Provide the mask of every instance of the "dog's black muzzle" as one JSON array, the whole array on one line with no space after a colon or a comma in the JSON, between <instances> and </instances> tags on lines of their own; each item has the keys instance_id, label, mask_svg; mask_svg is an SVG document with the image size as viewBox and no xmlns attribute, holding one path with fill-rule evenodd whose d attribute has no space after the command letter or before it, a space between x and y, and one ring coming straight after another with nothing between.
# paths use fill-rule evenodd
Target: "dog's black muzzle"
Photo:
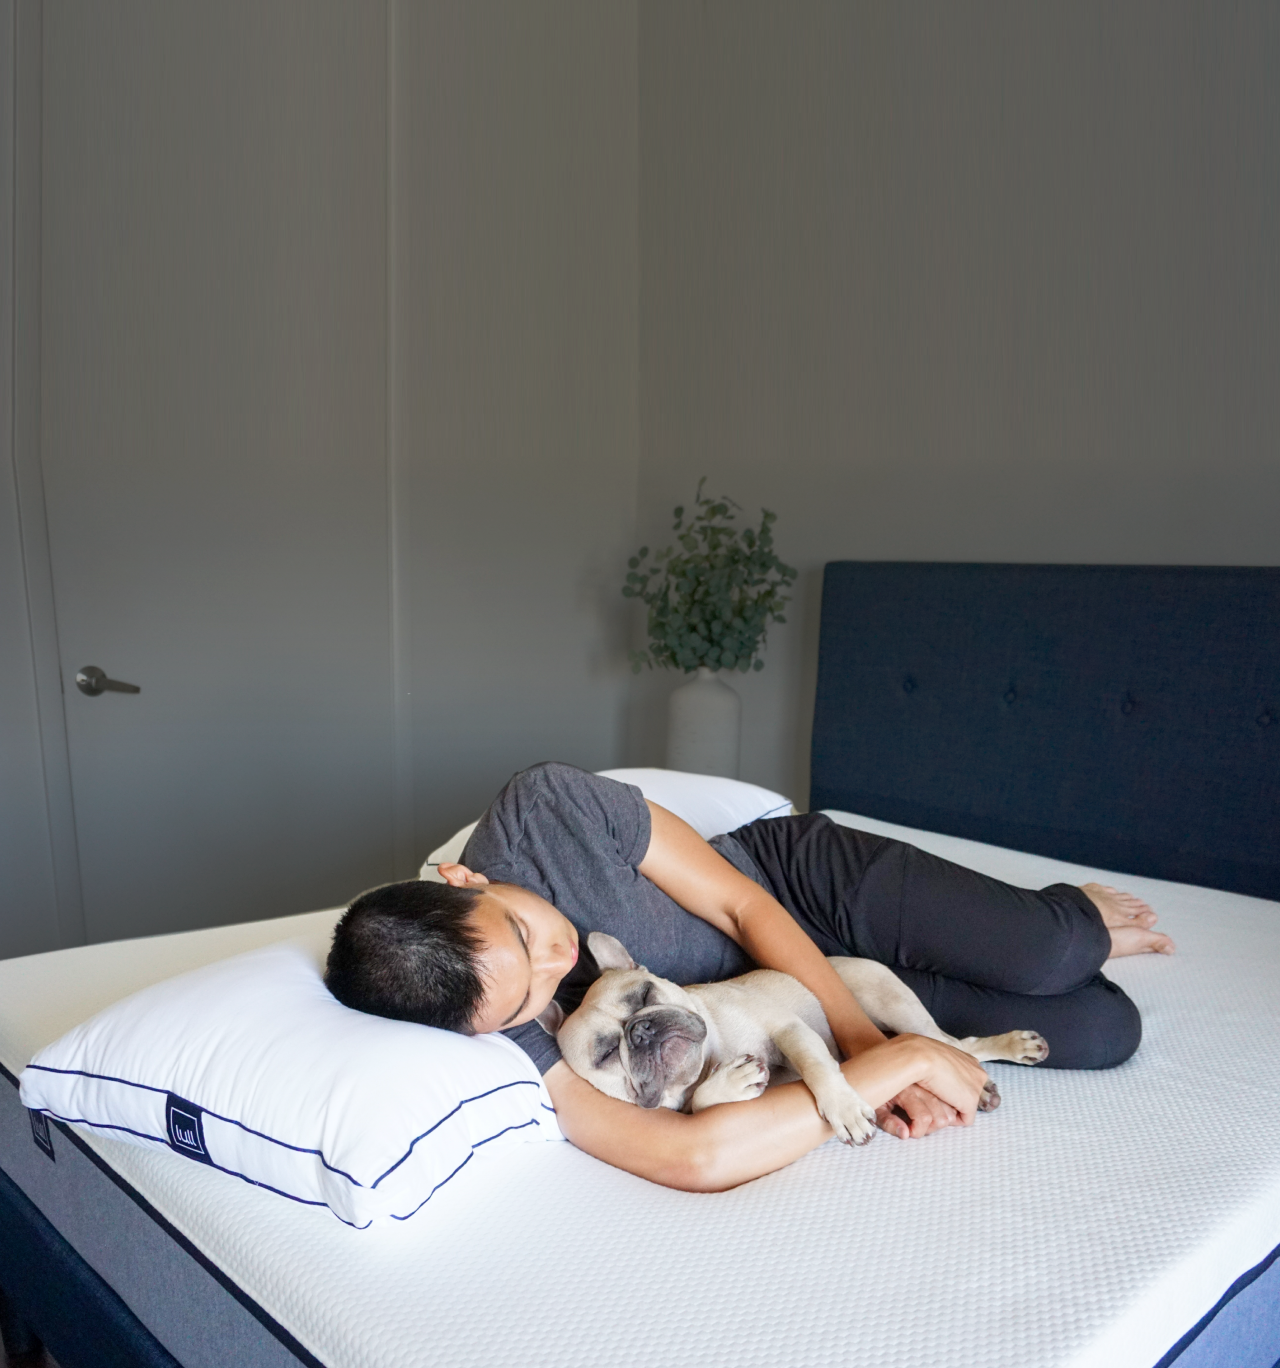
<instances>
[{"instance_id":1,"label":"dog's black muzzle","mask_svg":"<svg viewBox=\"0 0 1280 1368\"><path fill-rule=\"evenodd\" d=\"M640 1106L651 1109L659 1106L668 1081L687 1067L690 1056L706 1038L707 1028L701 1017L682 1008L661 1006L642 1011L629 1019L624 1027L628 1048L628 1073Z\"/></svg>"}]
</instances>

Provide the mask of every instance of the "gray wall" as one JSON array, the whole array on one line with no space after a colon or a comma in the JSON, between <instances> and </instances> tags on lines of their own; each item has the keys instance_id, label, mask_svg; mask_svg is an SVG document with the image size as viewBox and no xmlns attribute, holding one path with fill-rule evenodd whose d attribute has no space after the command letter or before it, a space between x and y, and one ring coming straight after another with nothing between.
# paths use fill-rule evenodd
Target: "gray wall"
<instances>
[{"instance_id":1,"label":"gray wall","mask_svg":"<svg viewBox=\"0 0 1280 1368\"><path fill-rule=\"evenodd\" d=\"M667 675L629 680L624 649L640 625L616 593L627 551L659 537L702 473L753 512L763 503L780 513L780 550L804 571L789 625L774 631L765 672L739 681L746 703L743 775L805 799L819 566L831 557L1264 563L1275 561L1280 421L1278 288L1280 11L1272 4L899 5L738 0L550 0L360 6L351 9L387 31L386 168L375 209L387 232L385 406L388 500L385 601L394 630L394 870L406 872L520 765L555 755L589 766L660 762ZM74 919L58 928L50 889L76 880L57 710L44 710L55 623L39 563L39 488L11 424L0 450L0 740L4 953L75 938ZM16 481L26 480L27 574L15 554ZM40 351L38 316L9 377ZM84 0L56 0L61 22Z\"/></svg>"},{"instance_id":2,"label":"gray wall","mask_svg":"<svg viewBox=\"0 0 1280 1368\"><path fill-rule=\"evenodd\" d=\"M132 524L85 566L83 528L69 525L66 506L91 523L107 492L135 521L166 528L175 505L227 539L227 566L177 590L169 560L157 556L131 606L163 636L166 613L199 635L201 676L239 729L273 721L251 691L227 688L218 661L324 694L323 668L278 661L302 615L331 622L333 639L309 630L344 679L363 669L376 703L312 750L319 796L386 774L359 817L369 827L367 882L414 872L429 849L478 812L517 767L557 756L597 769L620 761L627 687L624 603L616 594L634 528L638 454L638 119L636 10L632 0L494 0L486 4L332 1L294 42L277 40L300 17L290 5L129 4L104 16L84 0L24 0L22 11L47 29L18 63L37 93L16 149L34 163L32 253L17 281L38 304L9 365L15 318L5 249L2 384L35 374L34 414L45 413L24 446L5 425L0 466L0 956L83 939L57 912L75 908L75 888L57 894L49 776L60 756L42 747L38 642L50 645L50 714L108 718L58 689L57 627L64 628L64 674L89 658L69 600L102 578L102 553L130 566L145 556ZM307 508L272 515L297 541L274 548L279 573L256 563L249 590L236 579L248 536L237 533L254 514L245 466L345 502L344 515L307 523ZM153 871L194 824L175 801L171 831L159 817L115 852L122 862ZM182 458L147 473L122 431L133 411L163 413L150 438L180 430ZM168 725L193 748L219 744L207 708L182 711L189 690L160 688L154 663L143 701L172 700ZM359 71L308 120L290 92L345 64L356 49ZM200 263L126 308L117 301L136 286L111 264L122 259L144 277L186 253ZM51 561L65 591L55 611L45 550L17 533L43 531L41 468L59 509ZM206 604L219 593L249 604L266 637L252 648ZM143 789L156 787L139 748L124 737L106 772ZM279 352L310 384L289 387L252 347L290 327L299 335ZM299 803L280 802L274 821L256 821L260 842L307 825ZM278 270L247 269L235 248L282 238ZM320 888L312 858L307 905L345 900L357 890L337 876ZM121 346L77 324L77 292L83 321L128 313ZM12 87L13 5L0 0L0 61ZM14 168L0 163L0 222L12 242ZM137 912L144 929L181 924L182 910L160 901ZM303 363L346 346L358 353L339 374ZM332 450L365 473L356 488L335 480ZM283 581L302 596L272 628ZM335 264L320 252L346 232L349 255ZM341 576L343 617L323 571ZM229 914L257 912L253 901L225 899ZM106 365L75 367L96 343ZM84 866L86 903L95 905L94 869ZM296 889L279 889L276 910L289 910ZM93 191L100 213L73 212ZM216 326L235 304L236 328ZM68 796L64 731L60 783Z\"/></svg>"},{"instance_id":3,"label":"gray wall","mask_svg":"<svg viewBox=\"0 0 1280 1368\"><path fill-rule=\"evenodd\" d=\"M395 449L401 472L401 551L409 654L403 684L412 690L416 862L462 822L474 819L515 769L556 757L594 769L619 762L626 681L624 604L617 592L634 527L637 473L638 169L635 7L579 0L533 5L513 3L399 5L394 39Z\"/></svg>"},{"instance_id":4,"label":"gray wall","mask_svg":"<svg viewBox=\"0 0 1280 1368\"><path fill-rule=\"evenodd\" d=\"M53 567L87 939L95 941L314 908L386 879L391 863L391 701L386 539L386 34L382 9L339 0L116 1L109 6L50 0L43 7L41 464ZM91 662L143 687L140 697L87 698L72 685L76 669Z\"/></svg>"},{"instance_id":5,"label":"gray wall","mask_svg":"<svg viewBox=\"0 0 1280 1368\"><path fill-rule=\"evenodd\" d=\"M805 572L791 622L772 637L766 671L745 681L743 775L805 799L820 566L830 558L1276 564L1280 545L1280 8L1272 3L929 4L649 0L640 8L641 210L641 531L657 538L701 473L753 511L763 503L779 512L779 551ZM660 757L662 679L641 682L632 710L632 756Z\"/></svg>"}]
</instances>

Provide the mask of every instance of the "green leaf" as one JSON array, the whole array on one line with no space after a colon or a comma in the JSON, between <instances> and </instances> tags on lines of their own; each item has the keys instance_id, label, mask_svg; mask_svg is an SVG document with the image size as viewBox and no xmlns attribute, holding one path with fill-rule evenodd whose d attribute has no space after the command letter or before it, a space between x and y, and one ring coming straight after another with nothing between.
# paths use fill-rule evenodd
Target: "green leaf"
<instances>
[{"instance_id":1,"label":"green leaf","mask_svg":"<svg viewBox=\"0 0 1280 1368\"><path fill-rule=\"evenodd\" d=\"M762 509L759 527L737 528L734 517L741 507L725 495L717 499L705 496L706 476L699 480L693 508L681 505L674 508L676 543L656 553L652 563L637 574L650 549L646 547L629 560L623 597L639 598L648 608L649 651L632 654L636 665L692 670L698 666L743 671L764 668L756 656L765 643L768 622L785 622L781 610L790 598L783 592L797 577L795 569L784 564L774 552L771 526L777 515Z\"/></svg>"}]
</instances>

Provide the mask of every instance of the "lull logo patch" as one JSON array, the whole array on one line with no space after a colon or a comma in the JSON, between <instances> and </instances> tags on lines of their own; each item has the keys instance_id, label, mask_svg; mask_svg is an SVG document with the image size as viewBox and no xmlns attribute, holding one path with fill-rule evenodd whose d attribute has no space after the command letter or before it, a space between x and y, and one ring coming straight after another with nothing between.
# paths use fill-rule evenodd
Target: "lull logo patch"
<instances>
[{"instance_id":1,"label":"lull logo patch","mask_svg":"<svg viewBox=\"0 0 1280 1368\"><path fill-rule=\"evenodd\" d=\"M56 1162L56 1158L47 1116L42 1112L29 1109L29 1117L34 1142L50 1159Z\"/></svg>"},{"instance_id":2,"label":"lull logo patch","mask_svg":"<svg viewBox=\"0 0 1280 1368\"><path fill-rule=\"evenodd\" d=\"M176 1151L199 1162L208 1164L212 1162L208 1153L203 1132L202 1110L199 1106L169 1093L166 1102L166 1126L170 1145Z\"/></svg>"}]
</instances>

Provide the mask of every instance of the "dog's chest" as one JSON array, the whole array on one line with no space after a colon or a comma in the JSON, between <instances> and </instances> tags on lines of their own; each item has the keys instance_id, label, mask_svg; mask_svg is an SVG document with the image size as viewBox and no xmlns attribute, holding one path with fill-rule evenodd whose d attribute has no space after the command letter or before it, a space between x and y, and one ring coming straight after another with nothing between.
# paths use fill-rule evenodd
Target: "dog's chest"
<instances>
[{"instance_id":1,"label":"dog's chest","mask_svg":"<svg viewBox=\"0 0 1280 1368\"><path fill-rule=\"evenodd\" d=\"M744 1055L752 1055L768 1065L771 1071L784 1064L784 1058L763 1023L750 1012L748 1005L731 1001L727 1003L717 1002L705 1005L703 1015L708 1028L708 1058L718 1064L727 1063Z\"/></svg>"}]
</instances>

